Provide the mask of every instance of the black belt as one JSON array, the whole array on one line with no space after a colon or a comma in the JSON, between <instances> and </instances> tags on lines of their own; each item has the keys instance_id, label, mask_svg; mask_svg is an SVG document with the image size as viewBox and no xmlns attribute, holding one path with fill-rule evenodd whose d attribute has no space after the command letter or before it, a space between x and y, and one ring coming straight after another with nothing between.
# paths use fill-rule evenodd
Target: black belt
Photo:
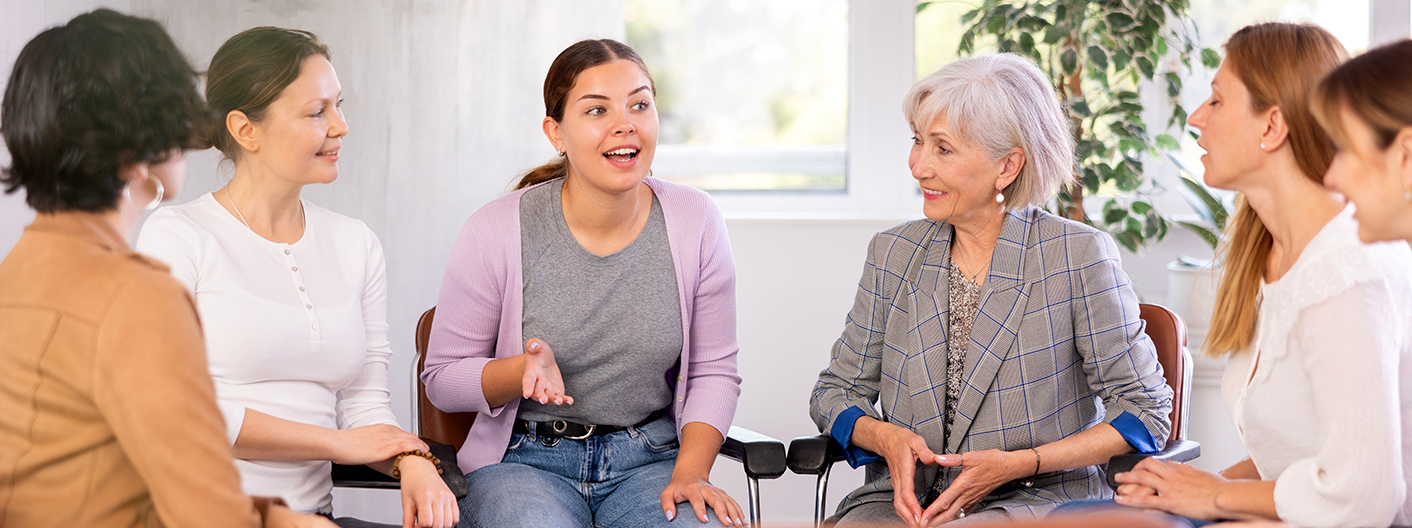
<instances>
[{"instance_id":1,"label":"black belt","mask_svg":"<svg viewBox=\"0 0 1412 528\"><path fill-rule=\"evenodd\" d=\"M512 431L518 434L528 434L532 425L537 435L543 437L559 437L580 440L595 436L605 435L626 430L629 426L605 425L586 425L563 420L558 420L546 422L532 422L516 418ZM662 411L657 411L631 427L642 427L663 416Z\"/></svg>"}]
</instances>

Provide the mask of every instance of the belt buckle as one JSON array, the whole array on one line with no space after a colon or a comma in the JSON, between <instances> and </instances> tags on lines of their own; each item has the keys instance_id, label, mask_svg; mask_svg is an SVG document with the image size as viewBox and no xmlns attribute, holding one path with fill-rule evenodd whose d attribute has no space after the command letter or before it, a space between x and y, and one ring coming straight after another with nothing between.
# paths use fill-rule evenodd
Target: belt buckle
<instances>
[{"instance_id":1,"label":"belt buckle","mask_svg":"<svg viewBox=\"0 0 1412 528\"><path fill-rule=\"evenodd\" d=\"M596 424L591 424L586 426L587 428L586 432L580 436L565 436L565 438L576 440L584 440L593 435L594 431L596 428ZM567 424L564 428L567 429Z\"/></svg>"}]
</instances>

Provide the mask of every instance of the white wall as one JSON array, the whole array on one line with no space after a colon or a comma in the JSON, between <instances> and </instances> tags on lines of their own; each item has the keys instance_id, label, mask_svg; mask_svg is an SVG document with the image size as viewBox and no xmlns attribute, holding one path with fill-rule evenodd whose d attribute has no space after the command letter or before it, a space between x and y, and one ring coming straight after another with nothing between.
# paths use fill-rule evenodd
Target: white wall
<instances>
[{"instance_id":1,"label":"white wall","mask_svg":"<svg viewBox=\"0 0 1412 528\"><path fill-rule=\"evenodd\" d=\"M214 3L173 0L109 0L102 5L163 21L198 69L204 69L214 51L229 36L255 25L277 25L312 30L330 45L346 97L345 109L352 131L344 143L340 179L332 185L307 189L306 197L336 211L362 219L379 235L387 252L394 373L409 373L416 317L435 302L448 251L467 214L506 190L513 176L553 154L539 130L542 75L555 54L571 42L589 36L621 37L623 12L621 0L412 2L280 0L242 0ZM898 211L884 219L797 219L728 214L728 223L738 266L738 290L743 393L736 423L784 440L816 432L807 414L808 394L851 305L869 236L916 215L917 211ZM95 0L0 0L0 71L7 75L22 45L39 32L99 5ZM1144 300L1160 301L1166 297L1166 263L1182 252L1200 254L1199 242L1183 231L1173 231L1172 241L1141 256L1125 255L1125 264ZM813 478L790 475L762 484L766 520L806 520L812 515ZM400 521L396 493L339 491L336 504L340 513L389 522ZM229 174L218 170L214 151L188 156L190 182L178 203L222 186ZM7 253L32 215L18 195L0 196L0 257ZM744 504L746 494L740 467L721 460L712 478ZM411 385L408 375L392 376L396 415L405 422L410 415ZM861 483L861 472L838 467L829 504ZM895 161L897 178L907 178L903 158ZM0 163L8 164L8 155L0 148Z\"/></svg>"}]
</instances>

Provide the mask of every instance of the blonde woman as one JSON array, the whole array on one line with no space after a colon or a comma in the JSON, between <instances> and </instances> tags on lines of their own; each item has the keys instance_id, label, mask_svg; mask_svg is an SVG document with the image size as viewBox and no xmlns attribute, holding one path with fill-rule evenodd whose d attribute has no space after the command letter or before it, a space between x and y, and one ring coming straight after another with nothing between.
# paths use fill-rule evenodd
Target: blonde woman
<instances>
[{"instance_id":1,"label":"blonde woman","mask_svg":"<svg viewBox=\"0 0 1412 528\"><path fill-rule=\"evenodd\" d=\"M1305 527L1380 526L1412 523L1406 488L1409 472L1403 450L1412 395L1401 382L1412 354L1412 253L1405 244L1364 244L1359 241L1352 208L1320 183L1334 156L1332 144L1309 110L1307 97L1320 78L1343 62L1347 53L1334 37L1318 26L1271 23L1242 28L1226 44L1227 55L1212 84L1212 96L1188 121L1201 132L1206 183L1241 193L1226 252L1225 268L1207 344L1208 354L1229 356L1222 393L1250 457L1216 475L1185 465L1148 460L1119 476L1118 504L1164 511L1196 520L1282 520Z\"/></svg>"}]
</instances>

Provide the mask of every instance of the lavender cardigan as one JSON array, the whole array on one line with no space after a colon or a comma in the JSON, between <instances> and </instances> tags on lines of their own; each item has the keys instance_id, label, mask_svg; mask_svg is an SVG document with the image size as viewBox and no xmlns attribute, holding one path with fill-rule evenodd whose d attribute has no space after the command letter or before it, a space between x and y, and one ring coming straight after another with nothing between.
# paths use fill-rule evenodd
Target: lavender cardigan
<instances>
[{"instance_id":1,"label":"lavender cardigan","mask_svg":"<svg viewBox=\"0 0 1412 528\"><path fill-rule=\"evenodd\" d=\"M482 372L489 360L523 353L522 319L523 307L520 219L519 206L523 189L491 201L469 217L453 247L442 284L422 378L430 402L446 412L480 412L458 456L459 467L467 473L500 461L508 444L519 401L491 408L483 395ZM736 363L737 356L734 263L723 219L709 195L693 188L650 178L645 179L661 204L676 272L682 314L683 346L674 386L673 415L679 434L684 423L701 422L711 425L725 436L733 419L741 386Z\"/></svg>"}]
</instances>

